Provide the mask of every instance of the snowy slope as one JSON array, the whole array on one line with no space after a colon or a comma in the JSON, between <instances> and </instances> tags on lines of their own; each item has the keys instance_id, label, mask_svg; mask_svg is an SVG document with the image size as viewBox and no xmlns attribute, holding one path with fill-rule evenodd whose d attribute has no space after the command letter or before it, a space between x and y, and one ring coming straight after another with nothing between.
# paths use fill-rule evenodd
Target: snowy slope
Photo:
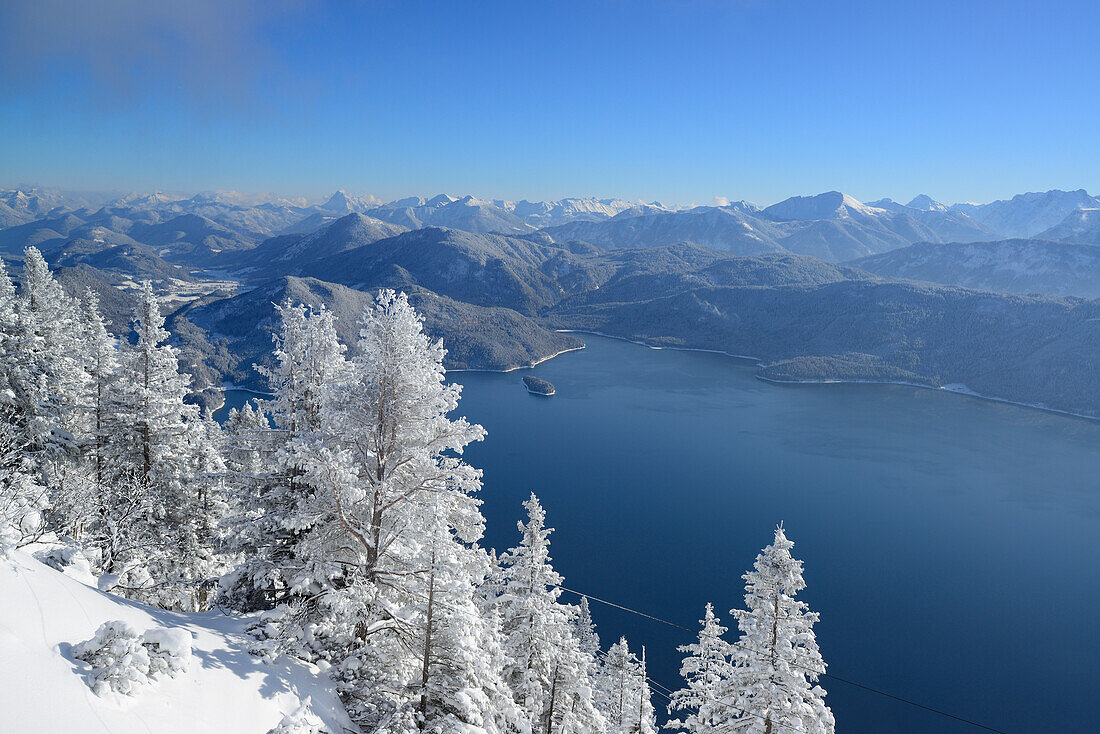
<instances>
[{"instance_id":1,"label":"snowy slope","mask_svg":"<svg viewBox=\"0 0 1100 734\"><path fill-rule=\"evenodd\" d=\"M354 730L326 678L304 663L283 659L269 665L247 651L242 618L215 613L178 615L107 595L18 551L12 560L0 562L0 730L7 734L193 734L200 733L265 734L287 715L296 713L308 697L311 710L336 734ZM179 627L192 633L193 655L189 671L175 678L162 678L132 697L98 697L87 685L82 674L86 666L72 657L71 646L91 638L102 622L117 619L127 622L139 632L155 627Z\"/></svg>"},{"instance_id":2,"label":"snowy slope","mask_svg":"<svg viewBox=\"0 0 1100 734\"><path fill-rule=\"evenodd\" d=\"M833 191L811 196L795 196L767 207L762 211L765 217L774 221L803 221L837 219L853 217L870 217L875 215L875 210L850 196L837 191Z\"/></svg>"},{"instance_id":3,"label":"snowy slope","mask_svg":"<svg viewBox=\"0 0 1100 734\"><path fill-rule=\"evenodd\" d=\"M1078 296L1088 298L1100 298L1100 247L1048 241L1023 239L963 244L942 244L922 243L851 261L846 264L884 277L920 280L977 289L1026 294L1039 293L1049 296Z\"/></svg>"},{"instance_id":4,"label":"snowy slope","mask_svg":"<svg viewBox=\"0 0 1100 734\"><path fill-rule=\"evenodd\" d=\"M1083 189L1072 191L1053 190L1045 192L1032 192L1019 194L1008 200L1000 200L984 204L955 204L951 208L956 211L961 211L989 229L1009 238L1026 238L1035 237L1061 222L1076 209L1100 207L1100 200L1090 195Z\"/></svg>"},{"instance_id":5,"label":"snowy slope","mask_svg":"<svg viewBox=\"0 0 1100 734\"><path fill-rule=\"evenodd\" d=\"M924 211L948 211L947 206L933 199L926 194L920 194L915 197L906 205L907 207Z\"/></svg>"},{"instance_id":6,"label":"snowy slope","mask_svg":"<svg viewBox=\"0 0 1100 734\"><path fill-rule=\"evenodd\" d=\"M1062 242L1092 245L1100 245L1100 208L1082 208L1072 212L1060 223L1040 234L1040 238Z\"/></svg>"}]
</instances>

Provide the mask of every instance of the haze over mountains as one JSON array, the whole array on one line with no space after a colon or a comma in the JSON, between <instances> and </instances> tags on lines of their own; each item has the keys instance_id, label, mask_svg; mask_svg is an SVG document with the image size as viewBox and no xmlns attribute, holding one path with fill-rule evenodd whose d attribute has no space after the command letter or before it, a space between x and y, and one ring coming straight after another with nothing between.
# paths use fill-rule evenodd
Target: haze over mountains
<instances>
[{"instance_id":1,"label":"haze over mountains","mask_svg":"<svg viewBox=\"0 0 1100 734\"><path fill-rule=\"evenodd\" d=\"M276 198L252 202L232 193L173 196L157 193L111 198L36 190L0 192L0 254L17 268L24 247L39 247L70 291L98 290L119 334L126 332L130 293L140 280L152 280L173 312L169 323L199 388L230 382L262 387L251 365L269 356L275 304L287 298L337 311L343 336L350 341L361 306L378 287L408 291L431 333L445 338L450 368L501 370L527 365L584 343L567 329L596 331L662 345L713 349L760 358L762 377L789 380L893 380L940 386L954 383L991 396L1082 412L1099 412L1100 332L1100 288L1100 200L1081 190L1026 194L988 204L945 205L923 194L903 205L886 198L867 204L839 192L791 198L764 208L745 202L680 209L608 199L513 202L441 195L385 202L338 192L319 204Z\"/></svg>"}]
</instances>

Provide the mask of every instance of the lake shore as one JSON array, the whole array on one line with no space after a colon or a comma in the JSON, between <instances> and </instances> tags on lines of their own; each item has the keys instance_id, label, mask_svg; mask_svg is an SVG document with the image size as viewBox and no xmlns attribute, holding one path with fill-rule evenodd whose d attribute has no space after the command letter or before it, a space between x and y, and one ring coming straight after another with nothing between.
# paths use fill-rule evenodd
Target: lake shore
<instances>
[{"instance_id":1,"label":"lake shore","mask_svg":"<svg viewBox=\"0 0 1100 734\"><path fill-rule=\"evenodd\" d=\"M911 387L954 394L994 402L1032 409L1059 415L1083 419L1100 423L1100 416L1086 414L1048 407L1042 404L1021 402L978 393L962 385L955 383L942 386L933 386L911 382L899 381L823 378L819 379L789 380L771 378L757 374L756 379L769 383L780 385L820 385L843 384L887 385Z\"/></svg>"},{"instance_id":2,"label":"lake shore","mask_svg":"<svg viewBox=\"0 0 1100 734\"><path fill-rule=\"evenodd\" d=\"M662 350L709 353L718 354L736 359L755 362L757 366L762 366L761 358L748 355L736 354L721 350L698 348L657 345L637 340L596 331L577 329L555 329L561 333L574 333L587 334L622 341L655 350Z\"/></svg>"},{"instance_id":3,"label":"lake shore","mask_svg":"<svg viewBox=\"0 0 1100 734\"><path fill-rule=\"evenodd\" d=\"M530 369L563 354L582 350L586 347L582 344L581 346L564 349L557 352L534 361L528 364L502 369L464 368L448 368L446 373L459 372L488 373L504 374L524 369Z\"/></svg>"}]
</instances>

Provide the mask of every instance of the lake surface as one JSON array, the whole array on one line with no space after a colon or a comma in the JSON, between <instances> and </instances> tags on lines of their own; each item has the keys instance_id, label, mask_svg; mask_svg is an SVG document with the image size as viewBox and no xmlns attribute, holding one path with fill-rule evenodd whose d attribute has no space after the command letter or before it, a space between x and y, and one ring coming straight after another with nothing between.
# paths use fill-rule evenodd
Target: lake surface
<instances>
[{"instance_id":1,"label":"lake surface","mask_svg":"<svg viewBox=\"0 0 1100 734\"><path fill-rule=\"evenodd\" d=\"M517 542L522 500L535 490L548 510L554 562L570 587L694 628L708 600L733 628L728 609L743 606L743 574L782 520L804 565L808 588L799 596L822 616L815 630L830 673L965 716L1012 733L1096 731L1097 652L1100 648L1100 423L936 391L876 385L781 386L758 381L748 364L717 354L651 349L611 339L584 336L588 349L560 356L536 368L509 373L450 373L465 386L459 412L488 429L488 439L466 451L469 462L483 469L487 546L503 549ZM822 680L840 732L963 733L977 730L827 678ZM679 646L692 635L593 602L593 613L605 647L625 633L634 647L645 644L652 677L678 688ZM521 382L526 373L550 380L558 391L552 399L529 395ZM235 405L248 396L229 395Z\"/></svg>"}]
</instances>

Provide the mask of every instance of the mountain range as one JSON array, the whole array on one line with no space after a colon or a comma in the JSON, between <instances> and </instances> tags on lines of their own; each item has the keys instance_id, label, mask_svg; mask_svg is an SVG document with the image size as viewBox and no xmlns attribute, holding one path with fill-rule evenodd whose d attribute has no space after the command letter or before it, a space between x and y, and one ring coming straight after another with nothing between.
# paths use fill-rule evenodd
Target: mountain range
<instances>
[{"instance_id":1,"label":"mountain range","mask_svg":"<svg viewBox=\"0 0 1100 734\"><path fill-rule=\"evenodd\" d=\"M353 344L361 307L379 287L404 289L424 317L428 333L445 339L448 368L501 370L522 367L583 344L581 337L560 330L596 331L656 345L713 349L760 358L760 376L779 380L886 380L939 386L959 384L991 396L1080 412L1100 412L1095 365L1100 355L1100 303L1085 299L1100 296L1100 201L1082 191L1026 194L986 205L944 205L923 194L904 205L885 199L866 204L839 192L792 198L764 208L745 202L683 209L613 200L578 199L514 203L443 195L384 203L339 192L318 205L278 198L255 203L233 195L130 195L106 201L33 191L0 193L0 214L13 223L0 229L0 252L17 272L23 247L38 246L71 292L99 291L117 334L125 334L132 292L138 280L152 280L170 307L169 327L198 388L218 387L222 381L262 388L253 364L268 359L277 303L287 300L330 308L340 316L341 337ZM1034 233L1028 240L1010 237L1014 232Z\"/></svg>"},{"instance_id":2,"label":"mountain range","mask_svg":"<svg viewBox=\"0 0 1100 734\"><path fill-rule=\"evenodd\" d=\"M312 234L353 212L401 229L443 227L475 233L531 235L557 242L579 240L605 247L648 247L687 242L747 255L786 250L840 262L922 242L972 242L1026 237L1095 245L1100 229L1095 210L1100 210L1100 201L1083 190L1020 194L1011 199L982 204L943 204L921 194L904 206L886 198L865 204L839 191L793 197L763 208L743 201L720 206L676 208L611 199L572 198L542 202L491 200L440 194L430 198L410 197L384 203L372 197L356 197L339 190L320 204L276 198L255 202L235 194L203 193L188 197L161 194L132 194L108 200L36 189L0 191L0 252L16 253L28 244L58 244L94 228L104 237L123 235L142 244L163 248L162 256L181 263L218 266L221 253L252 248L273 236Z\"/></svg>"}]
</instances>

